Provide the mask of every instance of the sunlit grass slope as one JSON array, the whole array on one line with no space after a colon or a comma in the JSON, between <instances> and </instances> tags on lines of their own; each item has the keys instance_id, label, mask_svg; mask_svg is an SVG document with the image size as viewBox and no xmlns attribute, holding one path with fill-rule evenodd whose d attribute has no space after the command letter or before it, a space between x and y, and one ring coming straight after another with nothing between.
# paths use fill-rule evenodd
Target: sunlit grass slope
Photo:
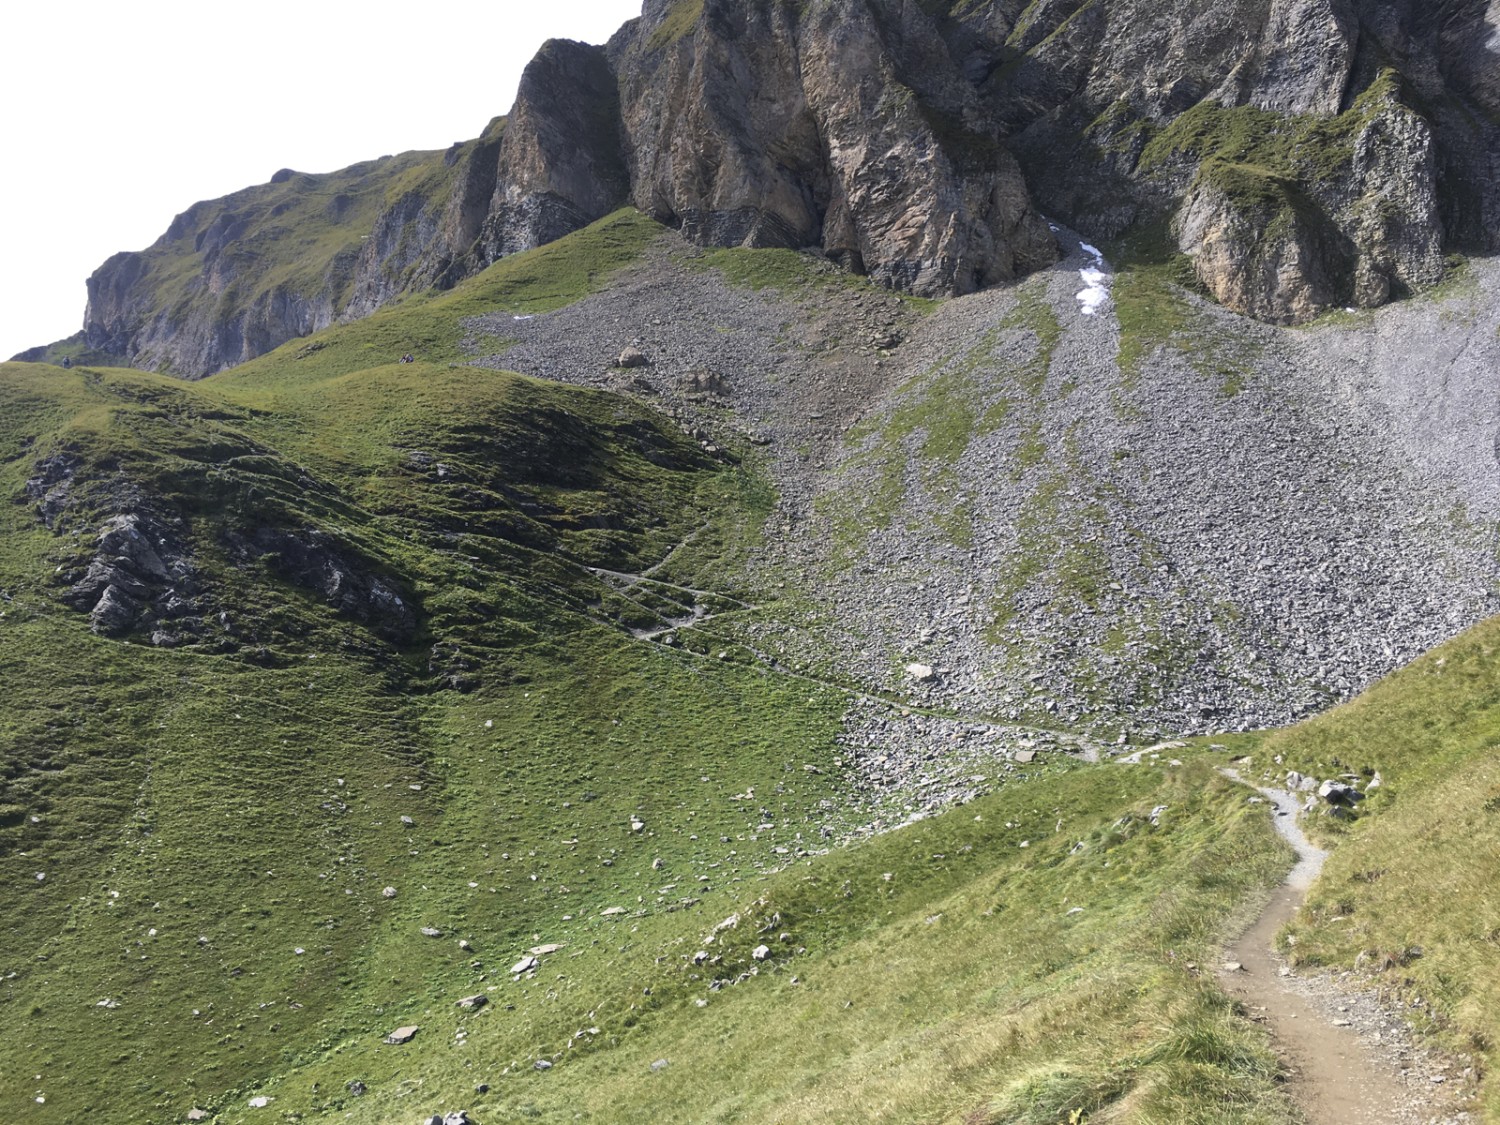
<instances>
[{"instance_id":1,"label":"sunlit grass slope","mask_svg":"<svg viewBox=\"0 0 1500 1125\"><path fill-rule=\"evenodd\" d=\"M629 828L625 807L673 820L678 782L696 787L705 762L733 791L784 788L798 824L830 789L801 768L826 753L836 706L745 671L637 644L607 622L640 611L607 592L584 567L643 568L710 519L723 497L761 493L719 483L742 475L649 412L621 399L466 366L388 363L436 316L455 355L465 314L516 300L562 303L587 291L653 237L656 227L624 215L547 252L520 257L449 295L441 313L419 300L392 329L401 347L375 367L337 331L309 342L322 363L280 370L271 356L256 371L190 385L133 371L16 364L0 368L0 635L6 694L0 714L0 907L8 922L0 950L1 1004L23 1032L0 1065L5 1115L72 1121L91 1111L121 1121L175 1118L187 1100L272 1076L363 1012L355 986L364 971L395 965L424 979L452 968L447 955L423 969L415 954L454 949L418 933L428 911L457 926L466 908L421 888L432 860L448 875L482 862L480 843L535 852L536 873L573 854L560 835L568 825L596 843ZM143 510L183 542L202 590L208 632L174 651L96 637L59 596L90 563L103 519ZM268 526L312 536L408 592L420 611L415 633L394 642L229 547L237 536ZM473 931L515 933L550 920L552 884L509 879ZM471 705L514 690L514 711L496 713L489 771L450 747ZM72 488L49 530L26 483L57 460L67 464ZM443 817L473 817L477 827L444 840ZM569 893L597 899L596 879L569 874ZM508 718L530 697L535 712L520 730ZM705 815L713 842L730 827ZM461 842L467 854L454 868L443 862ZM788 788L786 754L799 757Z\"/></svg>"},{"instance_id":2,"label":"sunlit grass slope","mask_svg":"<svg viewBox=\"0 0 1500 1125\"><path fill-rule=\"evenodd\" d=\"M481 1121L1289 1121L1263 1039L1200 974L1222 930L1289 861L1261 811L1204 765L1174 770L1037 763L993 797L892 834L825 853L861 817L835 742L849 699L840 689L777 674L715 644L649 645L619 626L654 622L647 595L627 601L587 568L644 571L692 536L669 570L679 584L750 601L723 562L751 545L776 496L736 454L711 456L659 414L625 399L461 365L466 315L556 307L587 294L645 249L658 228L621 213L544 250L510 259L444 296L413 300L193 385L128 370L0 366L0 764L0 1020L0 1118L48 1123L177 1121L197 1105L224 1121L405 1121L465 1106ZM174 649L96 636L60 595L93 560L99 523L124 511L147 512L192 557L205 626ZM233 545L264 528L315 540L407 594L418 612L412 630L388 635ZM59 463L73 473L47 527L28 481ZM410 1023L421 1029L400 1047L381 1040Z\"/></svg>"},{"instance_id":3,"label":"sunlit grass slope","mask_svg":"<svg viewBox=\"0 0 1500 1125\"><path fill-rule=\"evenodd\" d=\"M955 813L828 856L775 859L723 787L732 777L718 766L685 784L666 774L653 780L682 806L642 800L643 836L618 819L591 830L578 793L568 809L551 793L550 834L518 830L538 789L497 802L482 783L496 773L483 729L464 738L474 766L448 778L446 807L420 860L422 895L388 903L375 952L347 974L344 1021L261 1083L248 1083L213 1102L225 1121L260 1120L249 1099L266 1096L281 1114L381 1123L464 1106L480 1120L1030 1122L1137 1120L1279 1122L1293 1120L1275 1088L1276 1064L1255 1027L1237 1018L1198 967L1234 906L1286 863L1261 813L1204 767L1177 773L1060 767ZM509 964L537 942L562 945L517 979ZM381 1043L385 1031L414 1023L422 1030L404 1047ZM270 993L269 1026L295 998ZM454 1004L472 993L490 1001L475 1013ZM422 923L444 929L443 938L420 938ZM752 856L786 866L763 874ZM470 732L485 709L462 716ZM518 906L517 884L537 906Z\"/></svg>"},{"instance_id":4,"label":"sunlit grass slope","mask_svg":"<svg viewBox=\"0 0 1500 1125\"><path fill-rule=\"evenodd\" d=\"M1451 1043L1492 1063L1500 1038L1500 621L1491 619L1380 684L1358 700L1327 715L1267 739L1259 756L1282 755L1286 766L1324 777L1381 774L1354 823L1325 820L1326 833L1338 843L1294 933L1293 956L1309 964L1365 968L1376 985L1400 987L1407 999L1423 1002L1412 1014L1421 1022L1434 1024ZM1500 1100L1491 1089L1485 1099L1489 1114L1500 1117Z\"/></svg>"}]
</instances>

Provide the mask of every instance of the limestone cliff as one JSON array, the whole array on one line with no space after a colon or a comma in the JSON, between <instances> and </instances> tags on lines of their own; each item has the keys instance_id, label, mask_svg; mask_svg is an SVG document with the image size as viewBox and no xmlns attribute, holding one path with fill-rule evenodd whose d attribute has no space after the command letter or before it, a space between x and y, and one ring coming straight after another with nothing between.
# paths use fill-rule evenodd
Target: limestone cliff
<instances>
[{"instance_id":1,"label":"limestone cliff","mask_svg":"<svg viewBox=\"0 0 1500 1125\"><path fill-rule=\"evenodd\" d=\"M747 3L707 0L691 27L682 26L688 5L651 0L643 16L610 45L620 74L635 205L707 244L758 246L815 246L892 286L930 295L958 293L1010 278L1053 260L1056 248L1030 200L1017 163L993 136L994 126L939 35L937 23L919 6L886 0L825 0L798 7L770 0Z\"/></svg>"},{"instance_id":2,"label":"limestone cliff","mask_svg":"<svg viewBox=\"0 0 1500 1125\"><path fill-rule=\"evenodd\" d=\"M650 0L605 48L552 40L528 67L511 114L448 152L389 157L324 177L281 173L270 184L188 209L153 248L112 258L90 280L84 343L91 351L194 377L234 364L342 318L361 317L406 293L451 285L509 254L550 241L628 202L704 244L813 248L890 286L932 296L965 292L1028 272L1056 256L1042 211L1099 240L1156 230L1159 252L1185 253L1205 290L1229 308L1270 322L1297 323L1338 305L1373 306L1441 279L1445 250L1499 246L1500 74L1495 48L1500 4L1465 0L1241 0L1173 6L1142 0Z\"/></svg>"},{"instance_id":3,"label":"limestone cliff","mask_svg":"<svg viewBox=\"0 0 1500 1125\"><path fill-rule=\"evenodd\" d=\"M1237 311L1275 322L1300 322L1334 305L1372 306L1441 278L1444 247L1495 249L1500 197L1489 169L1500 148L1500 131L1488 106L1500 84L1493 40L1499 8L1468 2L1419 3L1414 0L1232 0L1212 5L1161 5L1145 0L1041 0L1018 12L1015 4L976 5L946 25L949 40L1004 123L1004 133L1045 209L1102 240L1169 218L1179 249L1193 258L1200 281L1212 295Z\"/></svg>"}]
</instances>

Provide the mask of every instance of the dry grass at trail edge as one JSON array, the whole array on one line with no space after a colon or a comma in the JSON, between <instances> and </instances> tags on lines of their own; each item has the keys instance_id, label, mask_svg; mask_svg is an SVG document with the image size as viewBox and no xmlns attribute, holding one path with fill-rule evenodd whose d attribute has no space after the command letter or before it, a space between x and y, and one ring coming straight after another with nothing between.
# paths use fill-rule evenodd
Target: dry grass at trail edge
<instances>
[{"instance_id":1,"label":"dry grass at trail edge","mask_svg":"<svg viewBox=\"0 0 1500 1125\"><path fill-rule=\"evenodd\" d=\"M1438 1043L1478 1059L1484 1072L1493 1065L1500 1040L1500 746L1500 619L1492 619L1437 649L1351 703L1297 727L1268 736L1256 759L1264 765L1280 754L1283 766L1322 778L1354 773L1366 782L1378 771L1382 780L1349 823L1321 817L1314 827L1336 845L1296 924L1289 929L1287 953L1300 965L1359 970L1370 986L1402 999L1415 1026L1436 1033ZM1487 1084L1481 1091L1485 1120L1500 1120L1500 1093Z\"/></svg>"}]
</instances>

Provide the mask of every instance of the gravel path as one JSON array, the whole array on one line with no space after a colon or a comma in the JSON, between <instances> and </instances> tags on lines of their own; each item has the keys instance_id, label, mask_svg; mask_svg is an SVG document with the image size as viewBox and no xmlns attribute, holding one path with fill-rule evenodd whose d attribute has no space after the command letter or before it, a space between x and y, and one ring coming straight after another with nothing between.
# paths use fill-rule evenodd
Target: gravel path
<instances>
[{"instance_id":1,"label":"gravel path","mask_svg":"<svg viewBox=\"0 0 1500 1125\"><path fill-rule=\"evenodd\" d=\"M1284 790L1258 788L1271 807L1277 830L1295 849L1299 861L1246 932L1229 946L1217 976L1227 992L1240 1000L1252 1018L1267 1025L1288 1071L1287 1090L1313 1125L1456 1125L1473 1119L1458 1106L1466 1080L1451 1063L1416 1047L1399 1010L1354 987L1354 982L1327 974L1299 977L1274 950L1274 937L1295 915L1328 854L1310 844L1298 824L1299 798ZM1235 771L1226 769L1224 774L1243 783Z\"/></svg>"}]
</instances>

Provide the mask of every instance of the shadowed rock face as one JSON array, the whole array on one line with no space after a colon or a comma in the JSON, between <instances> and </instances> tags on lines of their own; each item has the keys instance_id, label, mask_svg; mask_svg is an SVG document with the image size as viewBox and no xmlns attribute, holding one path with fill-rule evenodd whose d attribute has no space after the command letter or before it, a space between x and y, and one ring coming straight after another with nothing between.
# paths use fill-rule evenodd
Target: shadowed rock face
<instances>
[{"instance_id":1,"label":"shadowed rock face","mask_svg":"<svg viewBox=\"0 0 1500 1125\"><path fill-rule=\"evenodd\" d=\"M1179 248L1194 259L1200 282L1224 305L1262 320L1295 324L1337 305L1373 306L1442 278L1444 244L1493 250L1499 199L1489 170L1500 136L1482 108L1497 87L1494 11L1479 3L1418 4L1401 0L1233 0L1222 4L1165 6L1136 0L1042 2L1019 15L1003 4L982 5L948 27L948 37L995 108L1042 207L1098 240L1115 237L1132 226L1169 219Z\"/></svg>"},{"instance_id":2,"label":"shadowed rock face","mask_svg":"<svg viewBox=\"0 0 1500 1125\"><path fill-rule=\"evenodd\" d=\"M399 589L395 581L374 573L367 564L336 548L325 534L314 529L295 530L259 527L227 534L225 540L231 555L245 562L265 562L276 574L317 596L342 615L369 626L376 635L396 644L410 641L418 622L411 595Z\"/></svg>"},{"instance_id":3,"label":"shadowed rock face","mask_svg":"<svg viewBox=\"0 0 1500 1125\"><path fill-rule=\"evenodd\" d=\"M623 157L617 84L603 49L568 41L550 40L525 71L514 111L509 118L500 148L495 188L471 258L476 265L550 242L601 217L620 206L629 193L629 180Z\"/></svg>"},{"instance_id":4,"label":"shadowed rock face","mask_svg":"<svg viewBox=\"0 0 1500 1125\"><path fill-rule=\"evenodd\" d=\"M89 615L91 630L99 635L145 641L160 647L203 642L212 634L225 651L256 640L241 636L230 620L240 614L221 584L203 573L201 527L195 535L192 519L182 505L125 474L102 475L98 465L66 450L40 459L23 489L43 524L60 535L73 531L85 549L58 568L54 579L64 587L62 602ZM419 602L402 579L382 572L356 549L313 527L269 525L236 518L221 527L218 539L229 560L238 567L260 566L332 607L339 615L364 625L376 636L397 646L411 641L419 623Z\"/></svg>"},{"instance_id":5,"label":"shadowed rock face","mask_svg":"<svg viewBox=\"0 0 1500 1125\"><path fill-rule=\"evenodd\" d=\"M114 256L90 280L85 342L95 350L192 377L224 368L339 320L366 315L403 293L453 284L504 256L551 241L629 202L702 244L813 248L892 287L927 295L958 294L1024 274L1056 258L1041 210L1098 241L1158 226L1193 260L1201 284L1228 308L1274 323L1298 323L1336 305L1373 306L1441 279L1444 248L1496 249L1499 227L1500 3L1477 0L1250 0L1164 5L1151 0L989 0L963 5L895 0L652 0L603 48L554 39L528 65L510 116L444 154L406 154L319 178L279 172L271 184L189 209L151 250ZM288 278L261 249L313 222L336 231Z\"/></svg>"}]
</instances>

